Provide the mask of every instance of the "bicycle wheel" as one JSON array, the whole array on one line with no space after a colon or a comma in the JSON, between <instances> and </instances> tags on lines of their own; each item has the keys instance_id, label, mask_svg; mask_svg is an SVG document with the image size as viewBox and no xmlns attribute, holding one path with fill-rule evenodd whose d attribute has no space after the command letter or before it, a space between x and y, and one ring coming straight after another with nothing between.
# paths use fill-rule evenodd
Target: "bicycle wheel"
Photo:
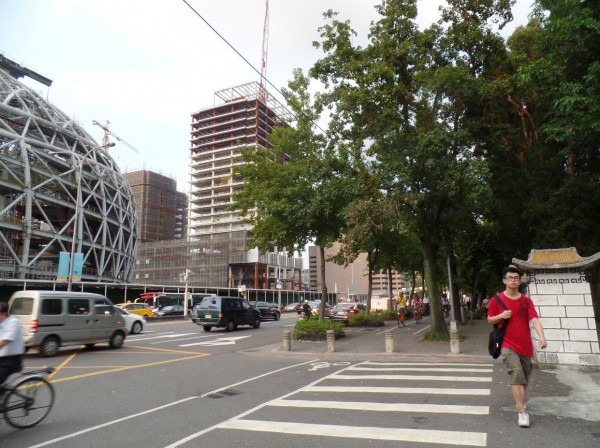
<instances>
[{"instance_id":1,"label":"bicycle wheel","mask_svg":"<svg viewBox=\"0 0 600 448\"><path fill-rule=\"evenodd\" d=\"M42 421L48 414L53 406L55 395L54 388L46 379L38 377L25 377L24 379L15 384L13 388L7 392L4 402L4 414L7 421L11 426L21 429L31 427Z\"/></svg>"}]
</instances>

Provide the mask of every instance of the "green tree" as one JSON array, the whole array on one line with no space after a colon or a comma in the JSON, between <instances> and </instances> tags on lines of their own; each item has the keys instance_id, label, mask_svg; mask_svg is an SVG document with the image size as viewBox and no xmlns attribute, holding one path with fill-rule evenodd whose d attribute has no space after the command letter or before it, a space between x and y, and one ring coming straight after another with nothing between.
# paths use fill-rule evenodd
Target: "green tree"
<instances>
[{"instance_id":1,"label":"green tree","mask_svg":"<svg viewBox=\"0 0 600 448\"><path fill-rule=\"evenodd\" d=\"M502 58L502 41L490 31L491 23L504 21L510 14L509 2L451 2L451 7L461 12L454 15L450 8L446 9L442 20L451 22L446 31L439 25L420 32L416 24L417 6L415 0L386 0L377 9L382 18L371 25L369 46L364 48L352 46L352 30L348 22L340 22L330 10L324 15L329 22L321 28L322 43L318 44L326 54L309 72L322 82L328 90L320 99L335 111L331 128L338 139L351 142L352 147L367 147L369 157L373 158L374 176L379 179L380 185L418 236L423 253L425 281L431 298L433 333L448 333L442 313L436 266L443 255L444 235L456 233L462 229L447 227L453 221L447 218L462 208L468 192L481 180L476 171L481 151L476 149L482 140L471 118L476 115L480 94L489 85L484 75L487 66Z\"/></svg>"},{"instance_id":2,"label":"green tree","mask_svg":"<svg viewBox=\"0 0 600 448\"><path fill-rule=\"evenodd\" d=\"M345 226L343 215L344 208L351 198L351 179L345 175L344 150L330 146L322 133L315 132L320 110L313 105L309 91L309 80L297 69L285 92L287 100L296 113L297 120L294 127L278 127L271 136L271 147L246 149L242 151L243 164L236 168L236 174L241 175L244 181L244 189L235 195L233 208L240 210L253 227L253 235L248 244L265 252L274 245L301 250L310 242L320 247L322 296L320 315L322 320L327 299L324 250L339 238Z\"/></svg>"}]
</instances>

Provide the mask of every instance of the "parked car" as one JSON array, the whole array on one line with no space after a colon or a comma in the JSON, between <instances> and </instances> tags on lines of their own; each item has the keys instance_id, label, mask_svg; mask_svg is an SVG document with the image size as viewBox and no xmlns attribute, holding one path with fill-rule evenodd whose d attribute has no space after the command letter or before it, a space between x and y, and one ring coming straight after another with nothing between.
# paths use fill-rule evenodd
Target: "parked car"
<instances>
[{"instance_id":1,"label":"parked car","mask_svg":"<svg viewBox=\"0 0 600 448\"><path fill-rule=\"evenodd\" d=\"M278 309L277 304L269 302L264 302L250 301L250 304L261 313L261 319L270 318L275 320L279 320L281 313Z\"/></svg>"},{"instance_id":2,"label":"parked car","mask_svg":"<svg viewBox=\"0 0 600 448\"><path fill-rule=\"evenodd\" d=\"M131 314L135 314L141 316L145 318L152 317L153 313L152 309L146 304L142 303L121 303L115 305Z\"/></svg>"},{"instance_id":3,"label":"parked car","mask_svg":"<svg viewBox=\"0 0 600 448\"><path fill-rule=\"evenodd\" d=\"M228 331L233 331L240 325L250 325L256 329L260 327L261 321L261 315L259 311L250 305L248 301L242 298L236 297L226 297L216 296L203 299L197 311L198 315L197 324L202 326L205 332L209 332L214 327L223 327Z\"/></svg>"},{"instance_id":4,"label":"parked car","mask_svg":"<svg viewBox=\"0 0 600 448\"><path fill-rule=\"evenodd\" d=\"M144 318L138 315L130 313L123 309L117 306L116 308L116 312L122 315L125 321L125 325L128 330L130 334L139 334L143 330L144 322L145 322Z\"/></svg>"},{"instance_id":5,"label":"parked car","mask_svg":"<svg viewBox=\"0 0 600 448\"><path fill-rule=\"evenodd\" d=\"M156 313L157 316L159 316L163 317L168 316L183 315L184 309L183 305L167 305L162 308L158 311Z\"/></svg>"},{"instance_id":6,"label":"parked car","mask_svg":"<svg viewBox=\"0 0 600 448\"><path fill-rule=\"evenodd\" d=\"M359 303L338 303L336 306L329 310L328 316L330 320L341 321L345 323L349 323L349 317L358 313L366 311L366 305Z\"/></svg>"},{"instance_id":7,"label":"parked car","mask_svg":"<svg viewBox=\"0 0 600 448\"><path fill-rule=\"evenodd\" d=\"M284 307L284 311L296 311L296 307L302 304L295 302L289 304Z\"/></svg>"}]
</instances>

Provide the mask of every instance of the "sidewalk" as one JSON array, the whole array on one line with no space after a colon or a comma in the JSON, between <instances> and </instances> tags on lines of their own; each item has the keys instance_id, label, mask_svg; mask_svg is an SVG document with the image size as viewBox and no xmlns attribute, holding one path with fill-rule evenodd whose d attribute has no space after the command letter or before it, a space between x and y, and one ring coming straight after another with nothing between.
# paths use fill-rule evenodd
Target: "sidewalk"
<instances>
[{"instance_id":1,"label":"sidewalk","mask_svg":"<svg viewBox=\"0 0 600 448\"><path fill-rule=\"evenodd\" d=\"M505 370L500 359L494 360L487 352L488 337L491 327L486 320L471 321L466 325L457 324L458 332L465 337L460 343L460 354L451 354L449 342L424 342L420 340L421 336L429 330L430 318L425 318L420 325L415 325L414 321L408 321L406 327L398 328L394 321L386 321L385 326L377 328L346 328L346 336L335 341L335 352L327 353L327 341L314 342L310 341L291 341L291 351L283 351L282 344L267 347L267 352L272 355L305 358L309 357L316 358L348 360L377 360L396 361L452 362L493 363L496 369ZM600 422L600 370L584 371L565 367L556 369L535 369L531 382L533 393L527 404L529 414L551 415L563 418L568 417ZM386 353L385 339L388 332L393 333L394 349L392 353ZM512 405L506 411L514 410Z\"/></svg>"},{"instance_id":2,"label":"sidewalk","mask_svg":"<svg viewBox=\"0 0 600 448\"><path fill-rule=\"evenodd\" d=\"M492 330L485 320L473 321L466 325L457 325L460 334L465 336L464 340L460 342L460 354L450 354L450 342L424 342L419 339L430 329L430 318L426 316L418 326L413 320L407 321L406 327L398 328L396 321L386 321L384 327L370 328L360 328L346 327L345 332L346 336L335 340L335 353L327 353L327 343L323 341L316 342L308 341L292 341L291 352L283 352L281 344L270 352L284 354L311 354L315 355L349 357L381 356L394 357L446 357L451 359L462 358L476 359L487 362L494 362L487 352L488 333ZM392 332L394 345L393 353L386 353L386 332Z\"/></svg>"}]
</instances>

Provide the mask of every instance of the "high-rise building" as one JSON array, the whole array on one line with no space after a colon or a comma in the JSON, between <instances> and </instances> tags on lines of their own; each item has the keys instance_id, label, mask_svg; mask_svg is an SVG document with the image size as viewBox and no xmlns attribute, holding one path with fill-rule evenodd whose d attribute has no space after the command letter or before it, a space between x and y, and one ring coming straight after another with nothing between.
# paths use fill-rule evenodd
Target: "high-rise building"
<instances>
[{"instance_id":1,"label":"high-rise building","mask_svg":"<svg viewBox=\"0 0 600 448\"><path fill-rule=\"evenodd\" d=\"M240 149L250 147L267 148L269 144L268 136L276 126L285 126L290 117L289 111L279 102L267 94L262 99L260 86L257 81L215 92L215 100L220 103L192 114L191 135L191 156L190 171L191 179L189 236L223 233L249 229L248 224L243 223L239 214L230 209L233 194L243 189L243 180L233 174L234 167L242 163Z\"/></svg>"},{"instance_id":2,"label":"high-rise building","mask_svg":"<svg viewBox=\"0 0 600 448\"><path fill-rule=\"evenodd\" d=\"M185 225L184 220L187 216L187 197L184 193L178 192L176 180L154 172L145 170L126 173L123 176L128 183L132 191L140 223L139 238L140 243L155 241L171 240L182 237Z\"/></svg>"},{"instance_id":3,"label":"high-rise building","mask_svg":"<svg viewBox=\"0 0 600 448\"><path fill-rule=\"evenodd\" d=\"M241 178L234 176L234 167L242 163L241 149L251 147L263 150L269 146L269 135L276 126L287 126L290 116L286 108L254 82L218 91L214 94L218 104L193 113L191 127L190 172L191 183L188 229L184 241L148 241L140 245L135 274L135 280L141 283L173 282L188 268L190 282L213 287L237 287L244 286L251 289L275 289L279 282L284 290L299 290L302 286L302 260L283 250L262 254L255 249L248 250L247 245L251 236L250 227L235 210L231 210L234 193L242 190L244 185Z\"/></svg>"}]
</instances>

